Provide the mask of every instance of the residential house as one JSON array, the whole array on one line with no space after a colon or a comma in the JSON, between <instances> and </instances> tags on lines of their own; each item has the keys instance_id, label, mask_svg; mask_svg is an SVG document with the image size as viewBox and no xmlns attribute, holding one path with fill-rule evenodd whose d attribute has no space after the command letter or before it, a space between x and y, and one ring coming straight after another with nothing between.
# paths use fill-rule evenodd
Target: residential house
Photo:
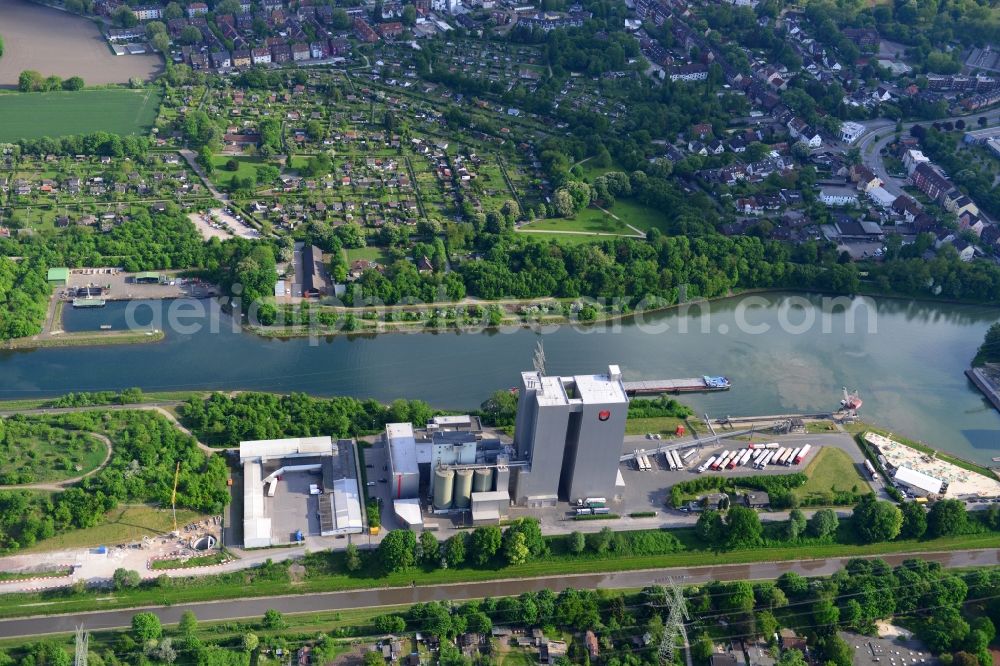
<instances>
[{"instance_id":1,"label":"residential house","mask_svg":"<svg viewBox=\"0 0 1000 666\"><path fill-rule=\"evenodd\" d=\"M379 37L365 19L357 15L353 20L353 26L355 34L361 41L368 43L374 43L379 41Z\"/></svg>"},{"instance_id":2,"label":"residential house","mask_svg":"<svg viewBox=\"0 0 1000 666\"><path fill-rule=\"evenodd\" d=\"M301 42L297 42L291 46L292 59L297 62L309 60L311 56L311 50L308 44Z\"/></svg>"},{"instance_id":3,"label":"residential house","mask_svg":"<svg viewBox=\"0 0 1000 666\"><path fill-rule=\"evenodd\" d=\"M593 660L597 658L600 653L599 644L596 636L592 630L587 630L585 637L585 643L590 659Z\"/></svg>"},{"instance_id":4,"label":"residential house","mask_svg":"<svg viewBox=\"0 0 1000 666\"><path fill-rule=\"evenodd\" d=\"M914 218L921 213L921 208L914 199L904 194L897 197L893 202L891 208L892 212L904 217L907 222L913 222Z\"/></svg>"},{"instance_id":5,"label":"residential house","mask_svg":"<svg viewBox=\"0 0 1000 666\"><path fill-rule=\"evenodd\" d=\"M829 206L844 206L855 205L859 202L856 190L852 188L842 187L822 187L820 193L820 200L825 204Z\"/></svg>"},{"instance_id":6,"label":"residential house","mask_svg":"<svg viewBox=\"0 0 1000 666\"><path fill-rule=\"evenodd\" d=\"M398 22L390 22L378 24L376 28L379 35L384 38L395 38L401 36L404 30L402 23Z\"/></svg>"},{"instance_id":7,"label":"residential house","mask_svg":"<svg viewBox=\"0 0 1000 666\"><path fill-rule=\"evenodd\" d=\"M943 207L950 212L958 216L964 213L970 213L974 215L979 215L980 211L974 202L967 196L956 189L951 191L946 194L942 203Z\"/></svg>"},{"instance_id":8,"label":"residential house","mask_svg":"<svg viewBox=\"0 0 1000 666\"><path fill-rule=\"evenodd\" d=\"M692 63L669 68L668 75L671 81L702 81L707 79L708 69L704 64L698 63Z\"/></svg>"},{"instance_id":9,"label":"residential house","mask_svg":"<svg viewBox=\"0 0 1000 666\"><path fill-rule=\"evenodd\" d=\"M142 5L133 8L132 11L134 16L140 21L145 21L158 20L162 18L162 8L154 5Z\"/></svg>"},{"instance_id":10,"label":"residential house","mask_svg":"<svg viewBox=\"0 0 1000 666\"><path fill-rule=\"evenodd\" d=\"M865 125L851 121L841 123L840 134L841 141L848 144L853 144L865 131Z\"/></svg>"},{"instance_id":11,"label":"residential house","mask_svg":"<svg viewBox=\"0 0 1000 666\"><path fill-rule=\"evenodd\" d=\"M862 165L856 165L851 167L850 173L852 182L856 183L859 190L866 192L876 187L880 187L884 184L879 177L875 175L873 171L866 166Z\"/></svg>"},{"instance_id":12,"label":"residential house","mask_svg":"<svg viewBox=\"0 0 1000 666\"><path fill-rule=\"evenodd\" d=\"M235 50L232 55L232 66L237 68L242 67L248 67L253 63L251 51L247 50Z\"/></svg>"},{"instance_id":13,"label":"residential house","mask_svg":"<svg viewBox=\"0 0 1000 666\"><path fill-rule=\"evenodd\" d=\"M914 185L932 199L937 200L952 190L954 186L951 182L940 169L928 162L924 162L918 164L911 175L911 179Z\"/></svg>"},{"instance_id":14,"label":"residential house","mask_svg":"<svg viewBox=\"0 0 1000 666\"><path fill-rule=\"evenodd\" d=\"M868 198L880 208L884 210L889 210L897 197L880 185L865 190Z\"/></svg>"},{"instance_id":15,"label":"residential house","mask_svg":"<svg viewBox=\"0 0 1000 666\"><path fill-rule=\"evenodd\" d=\"M257 48L251 49L252 60L253 64L267 64L272 62L271 53L269 49L265 47L259 47Z\"/></svg>"},{"instance_id":16,"label":"residential house","mask_svg":"<svg viewBox=\"0 0 1000 666\"><path fill-rule=\"evenodd\" d=\"M203 16L207 14L209 10L208 5L202 2L193 2L187 6L187 14L190 19L197 16Z\"/></svg>"},{"instance_id":17,"label":"residential house","mask_svg":"<svg viewBox=\"0 0 1000 666\"><path fill-rule=\"evenodd\" d=\"M271 46L271 52L272 62L277 63L286 63L292 61L292 47L286 43L282 42Z\"/></svg>"},{"instance_id":18,"label":"residential house","mask_svg":"<svg viewBox=\"0 0 1000 666\"><path fill-rule=\"evenodd\" d=\"M908 149L904 154L903 159L903 163L907 171L908 175L912 175L914 171L919 164L931 162L920 150L914 149Z\"/></svg>"}]
</instances>

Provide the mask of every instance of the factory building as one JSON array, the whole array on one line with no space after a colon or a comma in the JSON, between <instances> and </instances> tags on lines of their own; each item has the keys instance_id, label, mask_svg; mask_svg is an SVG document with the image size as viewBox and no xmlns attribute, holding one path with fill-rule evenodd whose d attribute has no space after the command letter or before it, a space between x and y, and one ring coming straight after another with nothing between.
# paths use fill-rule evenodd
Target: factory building
<instances>
[{"instance_id":1,"label":"factory building","mask_svg":"<svg viewBox=\"0 0 1000 666\"><path fill-rule=\"evenodd\" d=\"M416 454L416 443L412 423L395 423L386 425L385 436L389 451L390 479L391 498L396 499L409 499L418 497L419 489L419 471Z\"/></svg>"},{"instance_id":2,"label":"factory building","mask_svg":"<svg viewBox=\"0 0 1000 666\"><path fill-rule=\"evenodd\" d=\"M424 526L424 516L469 511L473 525L495 523L505 518L512 503L530 506L553 506L558 502L600 497L610 498L620 495L619 487L624 485L619 470L629 403L618 366L609 366L607 374L550 377L538 372L523 372L513 446L483 433L478 419L467 416L438 416L417 432L411 423L387 424L385 431L391 475L389 483L396 516L414 530Z\"/></svg>"},{"instance_id":3,"label":"factory building","mask_svg":"<svg viewBox=\"0 0 1000 666\"><path fill-rule=\"evenodd\" d=\"M313 437L247 441L240 443L239 455L243 473L243 548L265 547L302 540L307 536L330 536L363 532L364 524L355 441L346 439L334 442L330 437Z\"/></svg>"},{"instance_id":4,"label":"factory building","mask_svg":"<svg viewBox=\"0 0 1000 666\"><path fill-rule=\"evenodd\" d=\"M628 402L619 367L612 364L607 374L564 377L547 377L536 371L522 373L514 440L516 459L528 463L515 469L514 496L516 503L531 506L554 505L558 500L573 501L589 497L612 497L623 484L618 468L624 437Z\"/></svg>"},{"instance_id":5,"label":"factory building","mask_svg":"<svg viewBox=\"0 0 1000 666\"><path fill-rule=\"evenodd\" d=\"M415 431L410 423L387 424L386 437L392 474L390 485L395 513L403 523L414 529L423 526L423 517L419 509L420 499L426 498L427 513L444 514L456 511L471 511L473 523L496 522L505 516L510 503L508 489L510 476L508 464L513 450L498 439L484 436L478 419L470 416L442 416L434 418L423 430Z\"/></svg>"}]
</instances>

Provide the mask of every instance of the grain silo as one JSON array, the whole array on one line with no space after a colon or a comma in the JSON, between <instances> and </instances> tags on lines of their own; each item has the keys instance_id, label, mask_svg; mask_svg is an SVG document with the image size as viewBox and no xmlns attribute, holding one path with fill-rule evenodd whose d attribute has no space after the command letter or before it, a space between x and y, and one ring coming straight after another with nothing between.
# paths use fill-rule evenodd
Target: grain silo
<instances>
[{"instance_id":1,"label":"grain silo","mask_svg":"<svg viewBox=\"0 0 1000 666\"><path fill-rule=\"evenodd\" d=\"M464 509L469 508L471 504L471 496L473 484L473 478L474 474L472 469L458 469L455 479L454 496L454 504L455 508Z\"/></svg>"},{"instance_id":2,"label":"grain silo","mask_svg":"<svg viewBox=\"0 0 1000 666\"><path fill-rule=\"evenodd\" d=\"M492 490L493 475L492 468L478 468L474 470L473 488L473 492L487 492Z\"/></svg>"},{"instance_id":3,"label":"grain silo","mask_svg":"<svg viewBox=\"0 0 1000 666\"><path fill-rule=\"evenodd\" d=\"M442 468L437 468L434 473L433 494L433 504L435 509L440 510L445 510L451 508L453 495L453 488L455 473L453 470Z\"/></svg>"}]
</instances>

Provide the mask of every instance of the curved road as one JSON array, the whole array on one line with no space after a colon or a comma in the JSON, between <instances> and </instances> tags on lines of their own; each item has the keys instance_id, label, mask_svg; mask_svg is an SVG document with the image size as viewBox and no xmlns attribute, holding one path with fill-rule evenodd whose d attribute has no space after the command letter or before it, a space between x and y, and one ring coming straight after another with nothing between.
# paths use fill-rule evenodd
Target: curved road
<instances>
[{"instance_id":1,"label":"curved road","mask_svg":"<svg viewBox=\"0 0 1000 666\"><path fill-rule=\"evenodd\" d=\"M262 616L267 609L273 609L289 614L410 604L431 601L463 600L488 597L509 596L547 588L557 592L567 588L588 589L631 589L664 582L667 577L672 577L684 585L719 580L757 580L774 579L789 571L806 576L828 576L841 569L851 557L817 560L668 568L615 573L563 575L403 588L387 588L229 600L143 608L153 612L166 624L177 623L183 610L193 610L199 619L205 621L231 620ZM80 624L90 631L130 627L132 615L140 609L127 609L0 620L0 639L72 632ZM978 550L885 555L879 558L894 566L908 559L916 558L939 563L946 568L1000 565L1000 548Z\"/></svg>"},{"instance_id":2,"label":"curved road","mask_svg":"<svg viewBox=\"0 0 1000 666\"><path fill-rule=\"evenodd\" d=\"M883 181L885 189L897 197L904 193L899 181L888 174L881 155L882 150L895 140L895 123L885 119L880 119L867 124L867 132L859 138L853 146L859 149L861 156L862 163L869 168ZM965 131L970 131L980 129L977 121L980 116L988 118L987 127L1000 121L1000 108L981 113L926 121L903 123L904 133L917 124L930 125L936 122L954 122L960 119L964 120L968 125Z\"/></svg>"}]
</instances>

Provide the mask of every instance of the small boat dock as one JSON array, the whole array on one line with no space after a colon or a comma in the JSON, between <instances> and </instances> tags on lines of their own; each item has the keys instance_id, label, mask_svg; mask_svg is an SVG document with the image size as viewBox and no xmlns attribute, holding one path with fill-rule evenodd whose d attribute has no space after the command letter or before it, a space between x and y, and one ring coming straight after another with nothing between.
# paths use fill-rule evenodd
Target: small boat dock
<instances>
[{"instance_id":1,"label":"small boat dock","mask_svg":"<svg viewBox=\"0 0 1000 666\"><path fill-rule=\"evenodd\" d=\"M669 393L685 393L725 391L731 389L731 382L725 377L717 377L704 376L695 378L637 381L627 381L623 382L626 393L633 396L646 395L653 395Z\"/></svg>"},{"instance_id":2,"label":"small boat dock","mask_svg":"<svg viewBox=\"0 0 1000 666\"><path fill-rule=\"evenodd\" d=\"M73 308L98 308L106 306L106 301L101 298L75 298L72 302Z\"/></svg>"}]
</instances>

